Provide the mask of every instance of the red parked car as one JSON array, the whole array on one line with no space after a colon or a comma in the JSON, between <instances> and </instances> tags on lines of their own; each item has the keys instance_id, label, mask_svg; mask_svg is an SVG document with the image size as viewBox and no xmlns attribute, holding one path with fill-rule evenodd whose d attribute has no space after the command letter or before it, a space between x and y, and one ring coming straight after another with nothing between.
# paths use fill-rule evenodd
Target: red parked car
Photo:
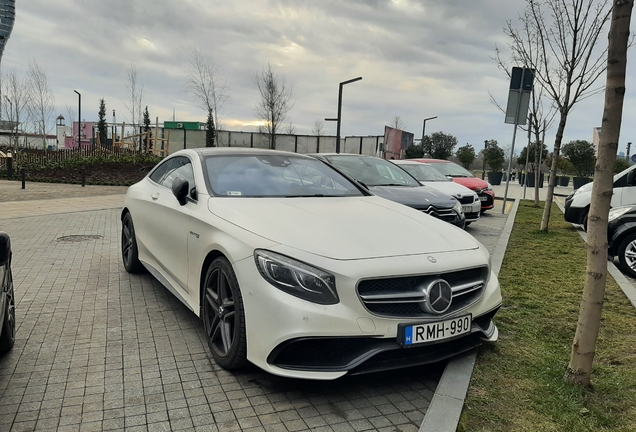
<instances>
[{"instance_id":1,"label":"red parked car","mask_svg":"<svg viewBox=\"0 0 636 432\"><path fill-rule=\"evenodd\" d=\"M456 163L447 160L431 159L409 159L415 161L430 164L445 176L450 177L456 182L476 192L480 198L481 204L481 212L492 209L494 205L495 194L489 183L474 176L472 173Z\"/></svg>"}]
</instances>

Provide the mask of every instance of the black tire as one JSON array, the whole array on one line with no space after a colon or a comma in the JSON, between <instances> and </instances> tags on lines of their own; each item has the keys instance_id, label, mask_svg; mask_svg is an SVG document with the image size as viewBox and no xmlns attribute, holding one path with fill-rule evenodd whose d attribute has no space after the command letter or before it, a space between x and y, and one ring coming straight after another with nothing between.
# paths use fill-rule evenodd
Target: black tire
<instances>
[{"instance_id":1,"label":"black tire","mask_svg":"<svg viewBox=\"0 0 636 432\"><path fill-rule=\"evenodd\" d=\"M4 354L13 348L15 341L15 331L16 327L15 312L15 302L12 275L10 265L9 265L5 276L6 276L8 285L6 302L5 305L5 310L4 321L2 327L2 331L0 334L0 354Z\"/></svg>"},{"instance_id":2,"label":"black tire","mask_svg":"<svg viewBox=\"0 0 636 432\"><path fill-rule=\"evenodd\" d=\"M138 258L138 250L132 217L130 213L126 213L123 218L122 223L122 235L121 240L122 246L122 258L125 269L129 273L136 274L145 272L145 268Z\"/></svg>"},{"instance_id":3,"label":"black tire","mask_svg":"<svg viewBox=\"0 0 636 432\"><path fill-rule=\"evenodd\" d=\"M212 355L217 364L225 369L231 370L241 368L247 364L247 347L245 327L245 317L242 297L237 279L230 263L225 257L219 257L212 262L206 270L202 288L201 315L208 340L208 345Z\"/></svg>"},{"instance_id":4,"label":"black tire","mask_svg":"<svg viewBox=\"0 0 636 432\"><path fill-rule=\"evenodd\" d=\"M590 208L588 207L586 207L582 213L580 219L580 225L582 225L585 232L587 232L588 222L588 217Z\"/></svg>"},{"instance_id":5,"label":"black tire","mask_svg":"<svg viewBox=\"0 0 636 432\"><path fill-rule=\"evenodd\" d=\"M619 260L622 270L630 276L636 279L636 233L632 233L625 238L621 243L618 250L618 256Z\"/></svg>"}]
</instances>

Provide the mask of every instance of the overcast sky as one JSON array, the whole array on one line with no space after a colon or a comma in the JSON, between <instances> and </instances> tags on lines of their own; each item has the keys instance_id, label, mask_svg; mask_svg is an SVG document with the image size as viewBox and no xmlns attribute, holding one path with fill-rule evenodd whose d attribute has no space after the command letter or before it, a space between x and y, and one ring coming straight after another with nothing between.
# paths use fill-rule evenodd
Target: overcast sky
<instances>
[{"instance_id":1,"label":"overcast sky","mask_svg":"<svg viewBox=\"0 0 636 432\"><path fill-rule=\"evenodd\" d=\"M504 115L489 101L489 91L505 106L509 82L492 61L495 45L505 50L508 42L502 30L509 18L514 21L525 5L524 0L84 0L16 0L16 23L2 59L2 68L23 74L33 59L45 71L56 100L56 114L66 115L67 104L77 109L77 90L82 93L82 118L96 121L100 97L106 100L108 122L112 120L112 109L116 110L118 122L131 120L126 105L127 68L134 64L144 91L143 106L148 105L152 119L172 120L173 110L178 121L205 121L205 113L184 90L183 81L193 48L200 49L205 59L219 68L219 76L227 81L230 98L221 116L230 130L253 131L258 120L254 108L260 97L253 77L268 63L293 89L294 106L288 116L299 134L310 134L315 121L337 116L338 82L361 76L364 80L344 86L341 135L383 135L384 129L396 115L402 118L404 128L420 139L423 118L438 116L426 123L426 134L441 131L457 136L460 146L469 143L481 150L486 139L495 139L504 147L512 141L513 126L504 123ZM569 118L564 140L581 139L592 140L592 127L600 124L603 106L602 94L579 103ZM620 148L623 152L627 141L636 140L634 78L636 65L628 64L627 89ZM335 122L325 122L325 133L335 135ZM551 148L556 131L554 127L545 138ZM520 133L515 147L524 147L525 134Z\"/></svg>"}]
</instances>

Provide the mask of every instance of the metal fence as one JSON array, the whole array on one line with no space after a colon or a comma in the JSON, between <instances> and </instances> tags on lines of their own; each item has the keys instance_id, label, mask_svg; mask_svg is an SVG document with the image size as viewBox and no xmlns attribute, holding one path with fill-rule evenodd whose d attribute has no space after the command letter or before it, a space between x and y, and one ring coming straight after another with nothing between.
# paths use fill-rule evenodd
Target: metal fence
<instances>
[{"instance_id":1,"label":"metal fence","mask_svg":"<svg viewBox=\"0 0 636 432\"><path fill-rule=\"evenodd\" d=\"M0 177L7 178L7 156L11 153L13 170L16 172L25 165L31 168L44 167L76 158L95 157L107 157L111 161L137 154L142 155L140 151L127 147L106 147L95 146L83 148L48 150L28 148L11 149L6 145L0 145ZM305 154L310 153L330 153L336 151L336 136L289 135L282 134L277 136L275 149ZM267 148L268 144L266 135L255 132L218 131L216 144L220 147L238 147ZM345 153L377 156L381 155L384 136L349 136L341 139L341 152ZM171 130L169 152L173 153L184 148L200 148L205 147L205 130Z\"/></svg>"}]
</instances>

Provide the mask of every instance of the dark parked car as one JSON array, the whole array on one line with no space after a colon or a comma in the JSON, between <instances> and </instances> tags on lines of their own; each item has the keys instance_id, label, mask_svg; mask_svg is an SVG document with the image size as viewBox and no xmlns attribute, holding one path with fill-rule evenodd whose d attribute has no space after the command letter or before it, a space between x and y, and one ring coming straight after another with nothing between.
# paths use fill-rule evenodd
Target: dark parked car
<instances>
[{"instance_id":1,"label":"dark parked car","mask_svg":"<svg viewBox=\"0 0 636 432\"><path fill-rule=\"evenodd\" d=\"M11 250L10 237L5 232L0 232L0 354L4 354L13 348L15 339L15 302L13 284L11 269Z\"/></svg>"},{"instance_id":2,"label":"dark parked car","mask_svg":"<svg viewBox=\"0 0 636 432\"><path fill-rule=\"evenodd\" d=\"M353 154L312 154L312 156L328 163L337 169L360 183L375 195L403 204L455 225L461 228L465 227L465 216L463 212L461 203L451 196L430 187L421 185L416 179L403 169L386 160L376 157Z\"/></svg>"},{"instance_id":3,"label":"dark parked car","mask_svg":"<svg viewBox=\"0 0 636 432\"><path fill-rule=\"evenodd\" d=\"M608 222L608 242L609 248L608 252L611 257L618 257L622 270L630 276L636 278L636 205L617 207L610 210Z\"/></svg>"}]
</instances>

